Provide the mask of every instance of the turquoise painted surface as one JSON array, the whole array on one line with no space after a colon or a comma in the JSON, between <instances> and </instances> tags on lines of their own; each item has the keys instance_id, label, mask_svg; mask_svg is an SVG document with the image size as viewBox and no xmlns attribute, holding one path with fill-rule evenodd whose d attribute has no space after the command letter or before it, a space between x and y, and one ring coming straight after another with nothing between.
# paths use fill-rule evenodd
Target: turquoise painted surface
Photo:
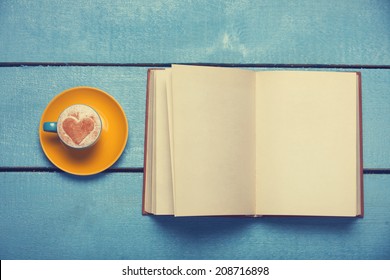
<instances>
[{"instance_id":1,"label":"turquoise painted surface","mask_svg":"<svg viewBox=\"0 0 390 280\"><path fill-rule=\"evenodd\" d=\"M310 0L294 1L251 0L185 1L141 0L132 1L120 0L105 1L73 0L69 1L53 0L1 0L0 5L0 40L1 44L0 61L85 62L154 63L190 62L241 63L369 64L390 65L390 2L385 0L367 1Z\"/></svg>"},{"instance_id":2,"label":"turquoise painted surface","mask_svg":"<svg viewBox=\"0 0 390 280\"><path fill-rule=\"evenodd\" d=\"M80 180L70 175L55 173L47 174L7 173L2 175L0 186L0 196L2 200L0 207L0 259L181 259L390 259L390 205L388 201L390 194L390 177L385 175L365 175L366 191L366 215L363 219L357 218L221 218L205 218L141 217L141 194L142 174L104 174Z\"/></svg>"},{"instance_id":3,"label":"turquoise painted surface","mask_svg":"<svg viewBox=\"0 0 390 280\"><path fill-rule=\"evenodd\" d=\"M162 63L306 64L309 68L314 64L324 64L325 70L356 71L361 69L331 68L333 64L366 65L361 71L363 80L363 131L364 168L390 168L390 93L390 1L382 0L367 1L363 0L278 1L266 0L209 1L115 0L109 1L61 0L0 0L0 175L0 259L366 259L390 259L390 175L364 175L366 216L362 219L332 218L182 218L141 216L142 173L107 173L82 178L55 172L29 172L35 168L52 166L41 151L38 138L38 126L41 114L50 100L64 89L81 85L99 87L113 95L123 106L129 122L129 142L122 156L114 167L132 168L142 166L145 104L146 69L153 64ZM140 64L136 67L4 67L9 62L32 63L121 63ZM28 167L27 172L7 172L14 167ZM366 69L379 64L379 69ZM17 132L19 141L13 140Z\"/></svg>"},{"instance_id":4,"label":"turquoise painted surface","mask_svg":"<svg viewBox=\"0 0 390 280\"><path fill-rule=\"evenodd\" d=\"M145 112L146 68L102 67L22 67L8 68L0 68L0 92L2 99L0 106L2 121L0 128L0 144L1 150L0 167L9 166L53 166L46 158L40 146L38 131L41 115L52 98L64 90L76 86L84 85L101 88L113 96L122 106L128 120L129 133L128 142L125 150L115 167L143 167L144 120ZM17 142L14 137L19 134Z\"/></svg>"}]
</instances>

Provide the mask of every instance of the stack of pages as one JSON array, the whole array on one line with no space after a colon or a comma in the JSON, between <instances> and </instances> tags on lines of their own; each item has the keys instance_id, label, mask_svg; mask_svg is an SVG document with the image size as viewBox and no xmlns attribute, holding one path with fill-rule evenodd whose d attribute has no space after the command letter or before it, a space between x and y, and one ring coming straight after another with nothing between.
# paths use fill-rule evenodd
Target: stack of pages
<instances>
[{"instance_id":1,"label":"stack of pages","mask_svg":"<svg viewBox=\"0 0 390 280\"><path fill-rule=\"evenodd\" d=\"M363 197L360 72L276 71L253 71L234 68L174 65L165 69L152 69L148 70L144 175L143 214L186 216L260 216L267 215L300 216L363 216Z\"/></svg>"}]
</instances>

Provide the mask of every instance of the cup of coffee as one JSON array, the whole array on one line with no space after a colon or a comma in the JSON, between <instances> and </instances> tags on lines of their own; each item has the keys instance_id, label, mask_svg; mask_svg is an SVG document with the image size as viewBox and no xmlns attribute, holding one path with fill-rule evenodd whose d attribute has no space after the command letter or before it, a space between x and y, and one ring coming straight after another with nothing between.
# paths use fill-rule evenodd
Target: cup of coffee
<instances>
[{"instance_id":1,"label":"cup of coffee","mask_svg":"<svg viewBox=\"0 0 390 280\"><path fill-rule=\"evenodd\" d=\"M85 149L94 145L98 140L100 136L102 128L102 122L98 113L90 106L82 104L76 104L66 108L59 116L58 120L55 122L45 122L43 125L43 131L57 133L60 139L66 146L76 149Z\"/></svg>"}]
</instances>

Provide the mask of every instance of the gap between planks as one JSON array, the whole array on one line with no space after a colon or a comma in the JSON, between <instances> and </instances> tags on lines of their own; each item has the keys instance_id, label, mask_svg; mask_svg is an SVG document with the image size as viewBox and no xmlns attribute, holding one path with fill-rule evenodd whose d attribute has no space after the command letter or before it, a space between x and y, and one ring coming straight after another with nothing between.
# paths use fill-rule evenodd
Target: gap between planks
<instances>
[{"instance_id":1,"label":"gap between planks","mask_svg":"<svg viewBox=\"0 0 390 280\"><path fill-rule=\"evenodd\" d=\"M0 172L44 172L51 173L58 172L63 173L65 172L55 167L0 167ZM131 168L110 168L102 172L103 173L143 173L144 169L145 168L139 167L135 167Z\"/></svg>"},{"instance_id":2,"label":"gap between planks","mask_svg":"<svg viewBox=\"0 0 390 280\"><path fill-rule=\"evenodd\" d=\"M0 172L46 172L50 173L57 172L65 172L55 167L0 167ZM102 172L105 173L143 173L145 168L141 167L132 167L130 168L110 168ZM364 168L363 170L363 174L367 175L374 174L390 174L390 168Z\"/></svg>"},{"instance_id":3,"label":"gap between planks","mask_svg":"<svg viewBox=\"0 0 390 280\"><path fill-rule=\"evenodd\" d=\"M325 69L323 68L342 69L390 69L390 65L386 65L350 64L278 64L266 63L262 64L252 63L245 63L241 64L237 63L176 63L178 64L208 66L230 67L243 68L310 68ZM0 62L0 67L37 67L41 66L45 67L52 66L65 66L88 67L170 67L173 63L98 63L76 62Z\"/></svg>"}]
</instances>

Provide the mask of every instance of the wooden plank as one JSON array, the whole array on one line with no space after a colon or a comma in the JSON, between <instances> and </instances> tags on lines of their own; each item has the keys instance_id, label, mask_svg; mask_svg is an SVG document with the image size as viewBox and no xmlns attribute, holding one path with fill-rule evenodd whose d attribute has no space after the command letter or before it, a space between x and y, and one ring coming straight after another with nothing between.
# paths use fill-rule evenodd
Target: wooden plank
<instances>
[{"instance_id":1,"label":"wooden plank","mask_svg":"<svg viewBox=\"0 0 390 280\"><path fill-rule=\"evenodd\" d=\"M141 216L141 199L142 173L103 174L87 178L79 178L61 173L1 173L0 190L0 259L7 259L390 259L390 205L387 199L390 195L390 176L382 175L365 175L365 198L366 214L364 218L316 218L312 217L288 218L260 218L194 217L182 218Z\"/></svg>"},{"instance_id":2,"label":"wooden plank","mask_svg":"<svg viewBox=\"0 0 390 280\"><path fill-rule=\"evenodd\" d=\"M0 69L0 92L2 99L0 106L1 115L0 136L0 167L51 167L52 165L46 158L41 149L38 137L38 126L40 117L46 106L53 97L65 89L80 85L87 85L101 88L111 94L120 102L126 113L129 124L129 140L124 153L115 167L143 167L144 122L146 77L146 68L141 67L6 67ZM364 69L362 73L363 87L363 126L364 168L390 168L390 121L389 117L390 107L390 96L387 91L390 86L390 70ZM356 71L356 69L344 69L343 71ZM324 71L333 69L319 69ZM16 142L15 135L19 136Z\"/></svg>"},{"instance_id":3,"label":"wooden plank","mask_svg":"<svg viewBox=\"0 0 390 280\"><path fill-rule=\"evenodd\" d=\"M362 71L363 113L363 148L364 168L390 168L390 124L390 97L389 93L390 81L390 71L374 70Z\"/></svg>"},{"instance_id":4,"label":"wooden plank","mask_svg":"<svg viewBox=\"0 0 390 280\"><path fill-rule=\"evenodd\" d=\"M38 134L38 127L42 113L52 98L67 88L83 85L101 88L113 96L122 106L128 119L129 131L128 143L124 152L114 167L139 167L143 165L144 122L146 79L146 68L104 67L17 67L15 68L0 68L0 94L2 98L0 105L1 114L0 137L0 147L1 151L0 166L53 166L46 158L40 146Z\"/></svg>"},{"instance_id":5,"label":"wooden plank","mask_svg":"<svg viewBox=\"0 0 390 280\"><path fill-rule=\"evenodd\" d=\"M51 0L30 1L26 0L1 0L0 5L0 62L22 61L27 62L98 62L139 63L207 62L222 63L292 63L315 64L367 64L390 65L390 33L388 27L390 23L390 3L385 1L348 0L350 1L324 0L317 1L305 0L298 3L286 0L280 1L267 0L257 1L244 0L190 1L139 0L135 1L116 0L108 1L75 0L71 1Z\"/></svg>"}]
</instances>

